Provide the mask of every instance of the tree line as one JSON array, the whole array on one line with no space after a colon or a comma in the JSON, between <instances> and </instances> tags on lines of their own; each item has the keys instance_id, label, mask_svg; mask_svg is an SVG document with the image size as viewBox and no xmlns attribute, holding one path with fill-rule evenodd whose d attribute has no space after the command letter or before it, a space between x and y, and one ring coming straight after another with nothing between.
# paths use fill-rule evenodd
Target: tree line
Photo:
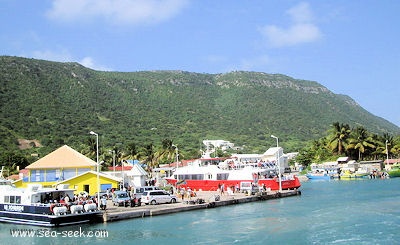
<instances>
[{"instance_id":1,"label":"tree line","mask_svg":"<svg viewBox=\"0 0 400 245\"><path fill-rule=\"evenodd\" d=\"M373 160L391 158L400 158L400 136L394 136L387 133L380 135L370 132L360 125L352 128L347 124L336 122L331 125L327 135L317 140L310 141L306 146L299 151L299 154L295 160L305 166L315 163L320 163L326 161L334 161L341 156L347 156L354 160L360 161L365 160ZM178 154L179 161L184 159L197 158L201 156L201 150L185 150L183 147L177 151L177 144L173 144L173 140L165 138L157 145L151 142L140 145L134 142L130 142L126 144L118 143L112 146L99 144L99 161L104 162L101 166L103 170L113 166L120 166L124 160L138 160L149 172L160 165L175 162ZM28 156L27 152L21 151L3 151L0 155L0 161L4 167L3 175L8 176L13 174L17 174L19 169L23 169L30 164L39 159L39 156ZM80 152L84 155L96 161L97 152L96 139L93 137L88 137L84 143L72 146L74 149ZM217 148L218 156L229 156L230 152L223 152Z\"/></svg>"},{"instance_id":2,"label":"tree line","mask_svg":"<svg viewBox=\"0 0 400 245\"><path fill-rule=\"evenodd\" d=\"M370 132L361 126L356 126L352 128L347 124L343 123L335 122L331 126L327 133L327 135L317 140L312 141L300 151L296 159L296 161L306 166L310 165L312 163L320 163L326 161L334 161L341 156L346 156L357 161L399 158L400 156L400 136L394 136L388 133L384 133L380 135Z\"/></svg>"}]
</instances>

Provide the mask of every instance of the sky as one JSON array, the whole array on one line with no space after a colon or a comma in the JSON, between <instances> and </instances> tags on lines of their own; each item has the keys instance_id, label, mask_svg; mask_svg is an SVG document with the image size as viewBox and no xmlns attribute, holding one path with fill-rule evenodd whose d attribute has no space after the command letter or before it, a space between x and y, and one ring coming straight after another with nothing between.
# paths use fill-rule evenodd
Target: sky
<instances>
[{"instance_id":1,"label":"sky","mask_svg":"<svg viewBox=\"0 0 400 245\"><path fill-rule=\"evenodd\" d=\"M100 70L126 72L156 70L179 70L214 74L242 70L287 75L297 79L315 81L326 87L334 93L348 95L369 112L400 126L400 27L400 0L312 0L306 1L284 0L99 0L52 0L30 1L0 0L0 54L64 62L77 62L89 68Z\"/></svg>"}]
</instances>

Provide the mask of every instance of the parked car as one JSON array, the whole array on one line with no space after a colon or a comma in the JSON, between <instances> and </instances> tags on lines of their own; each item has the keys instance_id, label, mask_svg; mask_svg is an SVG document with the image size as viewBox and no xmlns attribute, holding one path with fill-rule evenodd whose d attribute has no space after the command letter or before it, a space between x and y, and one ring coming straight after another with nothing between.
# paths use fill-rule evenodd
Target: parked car
<instances>
[{"instance_id":1,"label":"parked car","mask_svg":"<svg viewBox=\"0 0 400 245\"><path fill-rule=\"evenodd\" d=\"M102 191L99 193L100 197L100 198L104 196L108 199L108 196L106 191ZM97 197L97 191L94 196Z\"/></svg>"},{"instance_id":2,"label":"parked car","mask_svg":"<svg viewBox=\"0 0 400 245\"><path fill-rule=\"evenodd\" d=\"M114 191L113 197L112 200L114 206L124 206L126 207L131 205L131 199L127 192L125 191Z\"/></svg>"},{"instance_id":3,"label":"parked car","mask_svg":"<svg viewBox=\"0 0 400 245\"><path fill-rule=\"evenodd\" d=\"M169 192L162 190L149 190L151 191L146 191L142 193L141 202L146 204L146 205L150 204L155 205L155 204L168 203L174 203L177 201L177 197L174 195L169 193Z\"/></svg>"},{"instance_id":4,"label":"parked car","mask_svg":"<svg viewBox=\"0 0 400 245\"><path fill-rule=\"evenodd\" d=\"M143 192L153 190L159 190L161 189L155 186L136 186L138 187L134 187L133 191L133 195L135 195L137 199L138 199L140 203L141 201L141 200Z\"/></svg>"}]
</instances>

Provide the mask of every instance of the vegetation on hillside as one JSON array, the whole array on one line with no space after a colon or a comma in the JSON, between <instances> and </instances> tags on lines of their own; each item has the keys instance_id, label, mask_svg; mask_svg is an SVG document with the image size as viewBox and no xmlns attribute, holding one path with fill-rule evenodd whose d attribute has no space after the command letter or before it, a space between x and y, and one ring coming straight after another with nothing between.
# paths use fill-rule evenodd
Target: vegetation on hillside
<instances>
[{"instance_id":1,"label":"vegetation on hillside","mask_svg":"<svg viewBox=\"0 0 400 245\"><path fill-rule=\"evenodd\" d=\"M359 126L378 135L386 133L396 135L400 133L400 128L366 111L347 96L333 94L326 88L315 82L294 79L285 75L238 71L222 74L205 74L177 71L105 72L91 70L76 63L62 63L16 57L0 56L0 152L5 156L1 158L3 165L9 161L11 155L25 159L22 163L17 163L21 168L65 144L92 157L95 146L94 137L88 133L94 131L98 133L102 158L109 162L114 152L122 158L138 158L154 162L166 162L173 158L172 144L179 146L179 159L186 159L200 156L203 139L222 139L230 141L242 148L244 153L259 153L274 145L271 134L277 135L286 151L300 151L308 141L323 137L330 124L335 121L340 121L346 124ZM33 145L28 149L21 149L17 139L38 140L41 146Z\"/></svg>"}]
</instances>

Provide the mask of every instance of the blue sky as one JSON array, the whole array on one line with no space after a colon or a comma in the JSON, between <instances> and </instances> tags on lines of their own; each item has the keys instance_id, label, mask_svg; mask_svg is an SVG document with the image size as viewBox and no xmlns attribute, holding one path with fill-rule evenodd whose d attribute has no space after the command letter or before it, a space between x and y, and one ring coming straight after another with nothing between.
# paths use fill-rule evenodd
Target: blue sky
<instances>
[{"instance_id":1,"label":"blue sky","mask_svg":"<svg viewBox=\"0 0 400 245\"><path fill-rule=\"evenodd\" d=\"M316 81L335 93L348 95L368 111L400 126L400 29L398 25L400 21L400 1L380 0L315 0L305 1L283 0L121 0L53 0L30 1L0 0L0 31L1 54L57 61L74 61L96 70L125 71L160 70L180 70L213 74L241 70L284 74L299 79Z\"/></svg>"}]
</instances>

